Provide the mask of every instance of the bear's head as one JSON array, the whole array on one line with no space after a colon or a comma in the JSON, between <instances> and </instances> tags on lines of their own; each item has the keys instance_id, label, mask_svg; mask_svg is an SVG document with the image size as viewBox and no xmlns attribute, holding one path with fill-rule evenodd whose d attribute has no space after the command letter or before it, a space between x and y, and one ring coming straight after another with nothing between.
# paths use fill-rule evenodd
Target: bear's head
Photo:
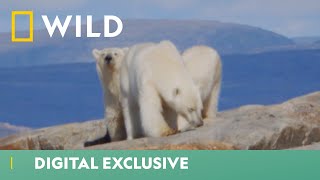
<instances>
[{"instance_id":1,"label":"bear's head","mask_svg":"<svg viewBox=\"0 0 320 180\"><path fill-rule=\"evenodd\" d=\"M122 62L128 51L128 48L107 48L100 50L94 49L92 52L93 55L96 60L97 65L102 71L106 70L107 71L112 71L119 70L121 66Z\"/></svg>"},{"instance_id":2,"label":"bear's head","mask_svg":"<svg viewBox=\"0 0 320 180\"><path fill-rule=\"evenodd\" d=\"M196 127L202 126L203 125L202 114L201 114L203 107L202 101L200 96L200 92L195 88L194 87L190 88L175 88L172 93L173 99L172 104L174 109L175 108L177 112L177 113L183 117L189 122L191 126Z\"/></svg>"}]
</instances>

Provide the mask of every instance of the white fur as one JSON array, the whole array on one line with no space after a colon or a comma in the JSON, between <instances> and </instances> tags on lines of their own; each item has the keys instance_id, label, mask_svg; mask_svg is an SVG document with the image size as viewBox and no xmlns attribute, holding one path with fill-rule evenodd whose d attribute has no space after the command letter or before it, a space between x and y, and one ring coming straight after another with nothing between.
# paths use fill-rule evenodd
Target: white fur
<instances>
[{"instance_id":1,"label":"white fur","mask_svg":"<svg viewBox=\"0 0 320 180\"><path fill-rule=\"evenodd\" d=\"M170 108L180 116L188 121L190 125L197 126L202 124L201 114L202 104L200 94L183 64L182 58L174 45L168 41L164 41L157 44L141 44L131 47L122 66L121 73L121 84L122 104L124 113L127 138L131 139L143 136L148 136L157 137L167 135L175 131L170 126L171 122L167 122L163 115L163 108Z\"/></svg>"},{"instance_id":2,"label":"white fur","mask_svg":"<svg viewBox=\"0 0 320 180\"><path fill-rule=\"evenodd\" d=\"M96 61L96 67L100 80L103 90L105 110L105 117L107 124L107 129L111 139L111 141L117 141L126 139L126 133L124 125L124 120L122 110L120 103L120 68L124 58L127 53L128 48L105 48L107 49L100 50L94 49L92 53ZM108 54L112 58L108 63L105 59Z\"/></svg>"},{"instance_id":3,"label":"white fur","mask_svg":"<svg viewBox=\"0 0 320 180\"><path fill-rule=\"evenodd\" d=\"M182 55L184 61L187 69L192 77L193 80L200 92L204 108L202 113L204 121L211 121L216 118L217 109L221 83L222 63L219 54L215 50L209 47L205 46L196 46L186 50ZM179 129L185 129L188 124L180 119L179 122Z\"/></svg>"}]
</instances>

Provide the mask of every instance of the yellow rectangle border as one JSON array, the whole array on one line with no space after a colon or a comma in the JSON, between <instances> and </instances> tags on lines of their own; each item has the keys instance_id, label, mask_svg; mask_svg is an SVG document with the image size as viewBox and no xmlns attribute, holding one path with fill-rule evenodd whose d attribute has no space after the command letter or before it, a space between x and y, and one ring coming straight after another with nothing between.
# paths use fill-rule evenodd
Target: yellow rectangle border
<instances>
[{"instance_id":1,"label":"yellow rectangle border","mask_svg":"<svg viewBox=\"0 0 320 180\"><path fill-rule=\"evenodd\" d=\"M11 26L12 24L12 42L33 42L33 11L12 11ZM29 37L27 38L17 38L16 35L16 15L25 15L29 16L30 21L29 26Z\"/></svg>"},{"instance_id":2,"label":"yellow rectangle border","mask_svg":"<svg viewBox=\"0 0 320 180\"><path fill-rule=\"evenodd\" d=\"M10 160L10 169L13 170L13 157L11 155Z\"/></svg>"}]
</instances>

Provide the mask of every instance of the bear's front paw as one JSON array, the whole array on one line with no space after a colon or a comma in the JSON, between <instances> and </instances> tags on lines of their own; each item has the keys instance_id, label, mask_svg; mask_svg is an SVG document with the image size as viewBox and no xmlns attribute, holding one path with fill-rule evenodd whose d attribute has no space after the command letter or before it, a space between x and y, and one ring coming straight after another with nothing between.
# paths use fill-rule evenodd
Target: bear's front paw
<instances>
[{"instance_id":1,"label":"bear's front paw","mask_svg":"<svg viewBox=\"0 0 320 180\"><path fill-rule=\"evenodd\" d=\"M165 130L167 131L163 132L161 136L164 137L164 136L168 136L179 133L180 131L176 129L168 129L170 130Z\"/></svg>"},{"instance_id":2,"label":"bear's front paw","mask_svg":"<svg viewBox=\"0 0 320 180\"><path fill-rule=\"evenodd\" d=\"M184 132L188 131L195 130L195 127L194 127L190 125L188 126L186 126L180 129L180 132Z\"/></svg>"}]
</instances>

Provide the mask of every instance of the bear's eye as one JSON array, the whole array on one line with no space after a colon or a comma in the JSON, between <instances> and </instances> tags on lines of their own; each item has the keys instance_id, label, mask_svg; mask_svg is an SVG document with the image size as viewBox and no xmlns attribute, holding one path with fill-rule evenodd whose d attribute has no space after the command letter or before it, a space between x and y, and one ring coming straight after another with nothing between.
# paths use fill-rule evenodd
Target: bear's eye
<instances>
[{"instance_id":1,"label":"bear's eye","mask_svg":"<svg viewBox=\"0 0 320 180\"><path fill-rule=\"evenodd\" d=\"M181 92L179 88L175 88L173 94L175 97L179 95Z\"/></svg>"},{"instance_id":2,"label":"bear's eye","mask_svg":"<svg viewBox=\"0 0 320 180\"><path fill-rule=\"evenodd\" d=\"M195 111L195 109L193 108L189 108L188 110L190 113Z\"/></svg>"},{"instance_id":3,"label":"bear's eye","mask_svg":"<svg viewBox=\"0 0 320 180\"><path fill-rule=\"evenodd\" d=\"M118 56L118 53L114 53L115 56Z\"/></svg>"}]
</instances>

